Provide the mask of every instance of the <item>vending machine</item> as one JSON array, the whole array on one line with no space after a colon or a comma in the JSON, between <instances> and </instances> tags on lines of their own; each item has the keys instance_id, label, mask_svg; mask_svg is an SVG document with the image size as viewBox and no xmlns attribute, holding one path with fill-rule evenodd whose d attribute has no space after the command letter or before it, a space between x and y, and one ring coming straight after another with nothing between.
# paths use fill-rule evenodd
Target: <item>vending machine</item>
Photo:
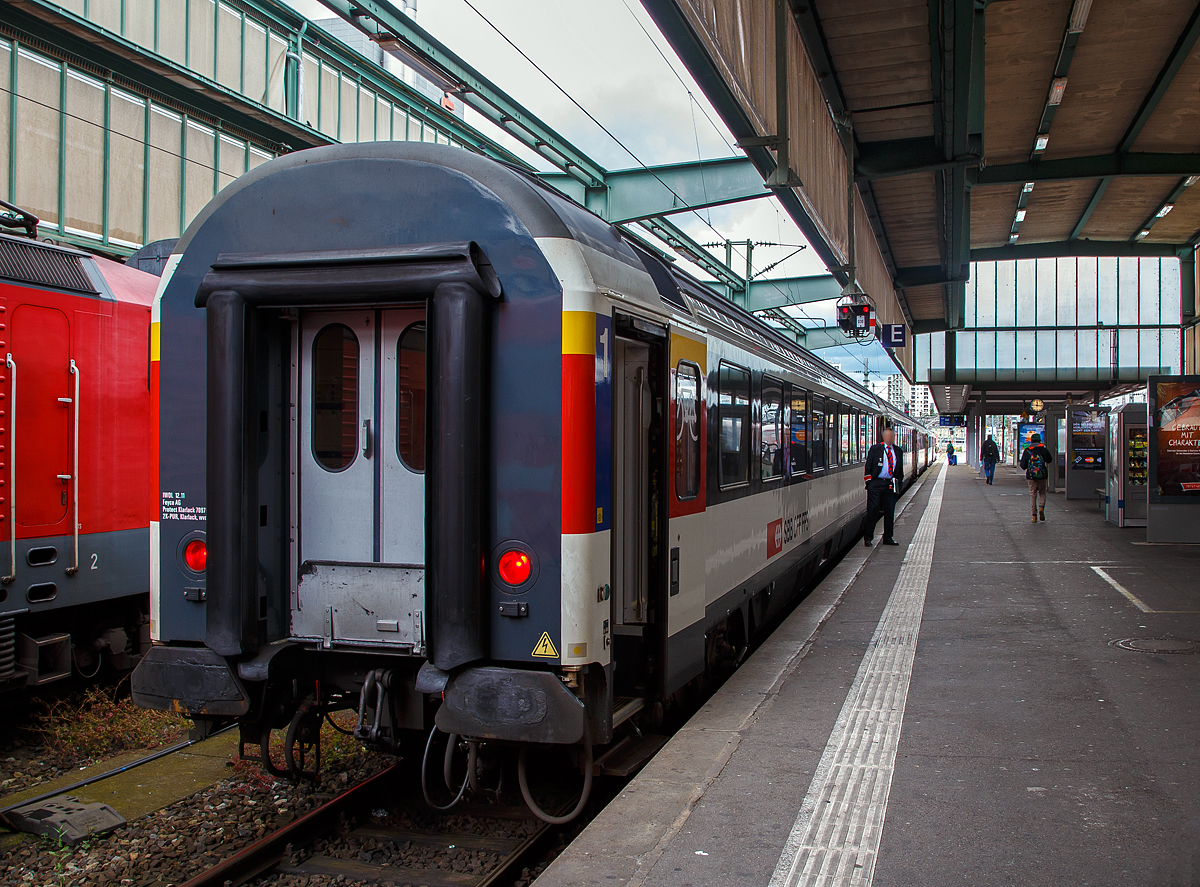
<instances>
[{"instance_id":1,"label":"vending machine","mask_svg":"<svg viewBox=\"0 0 1200 887\"><path fill-rule=\"evenodd\" d=\"M1149 449L1146 403L1122 405L1111 414L1108 471L1107 520L1121 527L1143 527L1147 526Z\"/></svg>"}]
</instances>

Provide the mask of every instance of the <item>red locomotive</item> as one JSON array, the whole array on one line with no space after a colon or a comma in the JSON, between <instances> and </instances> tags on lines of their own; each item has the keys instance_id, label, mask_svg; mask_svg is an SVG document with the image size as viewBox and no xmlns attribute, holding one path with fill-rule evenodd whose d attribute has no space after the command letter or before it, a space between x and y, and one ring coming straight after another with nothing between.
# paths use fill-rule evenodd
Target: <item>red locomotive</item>
<instances>
[{"instance_id":1,"label":"red locomotive","mask_svg":"<svg viewBox=\"0 0 1200 887\"><path fill-rule=\"evenodd\" d=\"M36 219L5 205L14 215L0 219L7 227L25 227L30 236L0 235L0 695L69 677L73 673L92 678L106 662L119 670L131 668L149 644L148 599L150 513L153 505L149 375L151 306L158 281L155 276L84 252L35 240Z\"/></svg>"}]
</instances>

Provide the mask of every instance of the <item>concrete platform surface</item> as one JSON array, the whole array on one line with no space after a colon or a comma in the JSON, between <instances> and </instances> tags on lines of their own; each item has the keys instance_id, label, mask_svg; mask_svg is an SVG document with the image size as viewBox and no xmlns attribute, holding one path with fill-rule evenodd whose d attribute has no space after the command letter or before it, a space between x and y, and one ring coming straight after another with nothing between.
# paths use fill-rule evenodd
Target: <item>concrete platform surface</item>
<instances>
[{"instance_id":1,"label":"concrete platform surface","mask_svg":"<svg viewBox=\"0 0 1200 887\"><path fill-rule=\"evenodd\" d=\"M1200 650L1200 624L1200 546L1146 546L1144 531L1107 525L1092 501L1050 496L1046 522L1030 523L1028 492L1021 472L1001 466L991 487L968 465L941 465L913 492L896 528L900 549L856 549L535 883L537 887L765 885L1102 885L1200 886L1200 656L1167 650Z\"/></svg>"}]
</instances>

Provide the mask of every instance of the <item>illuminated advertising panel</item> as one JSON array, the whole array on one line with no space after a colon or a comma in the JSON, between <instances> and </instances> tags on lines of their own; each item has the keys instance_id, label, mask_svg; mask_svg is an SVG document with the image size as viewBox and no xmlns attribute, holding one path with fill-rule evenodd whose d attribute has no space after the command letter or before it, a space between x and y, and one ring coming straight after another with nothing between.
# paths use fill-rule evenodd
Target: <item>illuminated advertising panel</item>
<instances>
[{"instance_id":1,"label":"illuminated advertising panel","mask_svg":"<svg viewBox=\"0 0 1200 887\"><path fill-rule=\"evenodd\" d=\"M1071 442L1072 468L1100 470L1104 468L1105 460L1107 421L1107 412L1103 410L1080 408L1069 408L1068 413L1069 431Z\"/></svg>"},{"instance_id":2,"label":"illuminated advertising panel","mask_svg":"<svg viewBox=\"0 0 1200 887\"><path fill-rule=\"evenodd\" d=\"M1200 376L1149 376L1147 393L1150 428L1150 496L1152 502L1200 501Z\"/></svg>"},{"instance_id":3,"label":"illuminated advertising panel","mask_svg":"<svg viewBox=\"0 0 1200 887\"><path fill-rule=\"evenodd\" d=\"M1040 434L1043 444L1045 441L1045 428L1043 423L1020 423L1018 426L1018 460L1025 450L1032 444L1031 438L1034 433Z\"/></svg>"}]
</instances>

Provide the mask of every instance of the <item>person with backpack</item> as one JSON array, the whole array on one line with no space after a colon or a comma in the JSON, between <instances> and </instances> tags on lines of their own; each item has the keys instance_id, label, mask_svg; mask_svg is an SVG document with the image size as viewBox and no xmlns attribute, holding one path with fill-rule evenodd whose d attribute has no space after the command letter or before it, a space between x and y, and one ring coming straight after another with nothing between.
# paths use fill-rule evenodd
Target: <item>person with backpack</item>
<instances>
[{"instance_id":1,"label":"person with backpack","mask_svg":"<svg viewBox=\"0 0 1200 887\"><path fill-rule=\"evenodd\" d=\"M993 485L995 467L1000 458L998 448L992 436L989 434L981 449L980 460L982 462L987 485Z\"/></svg>"},{"instance_id":2,"label":"person with backpack","mask_svg":"<svg viewBox=\"0 0 1200 887\"><path fill-rule=\"evenodd\" d=\"M1045 521L1045 509L1049 468L1054 455L1042 442L1041 434L1035 432L1030 437L1030 444L1021 455L1020 466L1025 470L1031 497L1031 522Z\"/></svg>"},{"instance_id":3,"label":"person with backpack","mask_svg":"<svg viewBox=\"0 0 1200 887\"><path fill-rule=\"evenodd\" d=\"M955 450L952 440L947 445L947 456L949 465L957 465L957 460L955 454Z\"/></svg>"}]
</instances>

